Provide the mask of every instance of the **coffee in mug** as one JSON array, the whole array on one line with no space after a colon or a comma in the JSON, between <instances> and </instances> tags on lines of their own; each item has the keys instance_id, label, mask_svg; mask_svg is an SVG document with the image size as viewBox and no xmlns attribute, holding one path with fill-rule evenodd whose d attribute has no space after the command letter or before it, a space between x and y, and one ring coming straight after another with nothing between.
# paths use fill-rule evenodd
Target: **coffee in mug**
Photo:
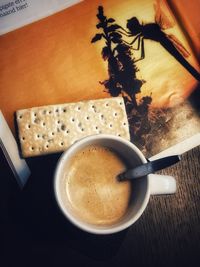
<instances>
[{"instance_id":1,"label":"coffee in mug","mask_svg":"<svg viewBox=\"0 0 200 267\"><path fill-rule=\"evenodd\" d=\"M86 137L76 142L63 153L57 164L54 176L54 189L56 202L66 218L76 226L87 232L95 234L114 234L127 228L138 220L146 208L151 194L171 194L176 192L176 181L172 176L150 174L142 178L129 181L118 182L116 175L127 170L148 162L140 150L132 143L120 137L107 134L101 134Z\"/></svg>"},{"instance_id":2,"label":"coffee in mug","mask_svg":"<svg viewBox=\"0 0 200 267\"><path fill-rule=\"evenodd\" d=\"M120 182L116 179L118 175L128 169L128 166L125 160L117 153L114 150L107 147L96 145L88 146L78 152L70 159L68 164L64 167L63 174L65 193L68 201L75 216L86 222L91 224L104 225L116 223L118 221L126 214L129 204L131 193L131 181Z\"/></svg>"}]
</instances>

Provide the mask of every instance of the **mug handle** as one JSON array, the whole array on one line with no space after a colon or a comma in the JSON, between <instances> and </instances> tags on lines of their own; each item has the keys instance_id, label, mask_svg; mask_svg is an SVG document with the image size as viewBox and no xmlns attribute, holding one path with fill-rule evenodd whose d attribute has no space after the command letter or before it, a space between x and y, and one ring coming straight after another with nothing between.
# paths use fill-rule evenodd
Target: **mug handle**
<instances>
[{"instance_id":1,"label":"mug handle","mask_svg":"<svg viewBox=\"0 0 200 267\"><path fill-rule=\"evenodd\" d=\"M174 177L166 175L150 174L149 174L150 192L151 195L169 194L171 194L175 193L177 188L176 183L176 181Z\"/></svg>"}]
</instances>

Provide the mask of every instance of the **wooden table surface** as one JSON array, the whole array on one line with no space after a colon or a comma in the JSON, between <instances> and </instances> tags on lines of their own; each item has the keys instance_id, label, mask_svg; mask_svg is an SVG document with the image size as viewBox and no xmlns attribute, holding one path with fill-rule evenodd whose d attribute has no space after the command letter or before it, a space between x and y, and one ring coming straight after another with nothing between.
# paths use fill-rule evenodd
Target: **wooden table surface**
<instances>
[{"instance_id":1,"label":"wooden table surface","mask_svg":"<svg viewBox=\"0 0 200 267\"><path fill-rule=\"evenodd\" d=\"M176 165L167 169L163 173L175 176L178 186L176 195L151 196L149 204L141 218L127 230L117 234L105 236L98 236L84 233L73 226L65 219L56 206L53 195L52 184L53 171L59 155L30 159L28 163L32 171L32 175L23 191L19 191L16 185L10 178L10 174L6 173L1 177L0 194L1 225L0 230L0 239L3 244L2 256L0 258L0 266L78 266L200 266L200 146L184 154L182 161Z\"/></svg>"}]
</instances>

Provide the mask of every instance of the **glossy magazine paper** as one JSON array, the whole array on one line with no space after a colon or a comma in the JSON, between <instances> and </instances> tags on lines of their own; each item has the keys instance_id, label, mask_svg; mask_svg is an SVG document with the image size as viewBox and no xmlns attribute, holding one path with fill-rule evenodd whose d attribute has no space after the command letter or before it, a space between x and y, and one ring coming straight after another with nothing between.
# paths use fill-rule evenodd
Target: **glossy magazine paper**
<instances>
[{"instance_id":1,"label":"glossy magazine paper","mask_svg":"<svg viewBox=\"0 0 200 267\"><path fill-rule=\"evenodd\" d=\"M2 35L0 37L0 75L1 79L0 90L0 106L10 127L15 131L13 114L15 110L44 105L120 96L124 97L130 127L131 139L148 158L165 153L170 154L185 152L200 143L199 94L200 96L199 82L200 78L198 61L192 48L188 36L185 32L177 14L173 12L172 4L168 5L167 1L149 0L138 1L134 0L112 0L100 1L96 0L74 1L22 1L1 1L0 10L0 27ZM14 3L15 12L3 16L3 4ZM19 5L25 6L18 10ZM55 6L55 2L60 4Z\"/></svg>"}]
</instances>

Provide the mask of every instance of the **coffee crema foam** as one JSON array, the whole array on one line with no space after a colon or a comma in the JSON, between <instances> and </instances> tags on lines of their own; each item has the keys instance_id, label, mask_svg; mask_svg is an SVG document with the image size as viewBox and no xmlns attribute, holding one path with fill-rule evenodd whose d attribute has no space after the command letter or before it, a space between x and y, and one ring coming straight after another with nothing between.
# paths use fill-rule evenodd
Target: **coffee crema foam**
<instances>
[{"instance_id":1,"label":"coffee crema foam","mask_svg":"<svg viewBox=\"0 0 200 267\"><path fill-rule=\"evenodd\" d=\"M120 182L117 179L117 175L127 169L127 166L117 153L108 148L102 146L98 146L89 146L74 155L71 160L68 167L64 170L67 197L70 203L70 205L74 213L82 220L90 224L103 225L113 224L119 221L127 211L131 194L131 185L130 181Z\"/></svg>"}]
</instances>

